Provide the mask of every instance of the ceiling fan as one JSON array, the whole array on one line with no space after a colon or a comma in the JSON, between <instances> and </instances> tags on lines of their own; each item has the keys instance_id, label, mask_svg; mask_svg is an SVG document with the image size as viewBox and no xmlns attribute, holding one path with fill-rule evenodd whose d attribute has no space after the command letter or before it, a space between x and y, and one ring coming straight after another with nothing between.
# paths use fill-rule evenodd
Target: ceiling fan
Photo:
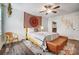
<instances>
[{"instance_id":1,"label":"ceiling fan","mask_svg":"<svg viewBox=\"0 0 79 59\"><path fill-rule=\"evenodd\" d=\"M49 5L44 5L43 8L44 9L39 12L41 13L45 12L46 15L51 12L53 13L57 13L57 10L61 7L59 5L53 4L47 4Z\"/></svg>"}]
</instances>

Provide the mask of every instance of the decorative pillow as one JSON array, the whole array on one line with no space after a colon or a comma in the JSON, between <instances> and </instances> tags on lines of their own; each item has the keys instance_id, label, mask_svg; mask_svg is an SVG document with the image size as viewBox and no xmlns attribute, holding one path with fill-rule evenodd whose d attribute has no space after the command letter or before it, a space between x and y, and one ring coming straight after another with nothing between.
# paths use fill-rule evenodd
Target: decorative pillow
<instances>
[{"instance_id":1,"label":"decorative pillow","mask_svg":"<svg viewBox=\"0 0 79 59\"><path fill-rule=\"evenodd\" d=\"M34 32L34 28L28 28L28 32Z\"/></svg>"},{"instance_id":2,"label":"decorative pillow","mask_svg":"<svg viewBox=\"0 0 79 59\"><path fill-rule=\"evenodd\" d=\"M38 28L34 28L34 31L37 32L39 31Z\"/></svg>"},{"instance_id":3,"label":"decorative pillow","mask_svg":"<svg viewBox=\"0 0 79 59\"><path fill-rule=\"evenodd\" d=\"M39 28L34 28L35 33L36 32L40 32L41 30L40 26Z\"/></svg>"}]
</instances>

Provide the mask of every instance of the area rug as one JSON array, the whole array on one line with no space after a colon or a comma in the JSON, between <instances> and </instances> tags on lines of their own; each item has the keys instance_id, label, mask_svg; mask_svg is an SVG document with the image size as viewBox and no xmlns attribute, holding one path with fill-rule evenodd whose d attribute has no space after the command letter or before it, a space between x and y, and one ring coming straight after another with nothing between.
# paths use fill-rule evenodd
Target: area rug
<instances>
[{"instance_id":1,"label":"area rug","mask_svg":"<svg viewBox=\"0 0 79 59\"><path fill-rule=\"evenodd\" d=\"M10 46L7 45L6 49L3 54L4 55L34 55L34 54L22 41L20 42L15 43Z\"/></svg>"},{"instance_id":2,"label":"area rug","mask_svg":"<svg viewBox=\"0 0 79 59\"><path fill-rule=\"evenodd\" d=\"M58 54L63 55L74 55L76 50L75 45L76 44L70 43L68 42L66 46L65 46L63 50L60 50L62 51Z\"/></svg>"}]
</instances>

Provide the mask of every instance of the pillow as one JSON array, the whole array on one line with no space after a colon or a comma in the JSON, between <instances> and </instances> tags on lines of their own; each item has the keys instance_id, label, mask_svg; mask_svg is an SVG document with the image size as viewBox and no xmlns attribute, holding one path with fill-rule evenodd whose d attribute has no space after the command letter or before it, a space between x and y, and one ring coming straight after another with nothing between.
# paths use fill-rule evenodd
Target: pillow
<instances>
[{"instance_id":1,"label":"pillow","mask_svg":"<svg viewBox=\"0 0 79 59\"><path fill-rule=\"evenodd\" d=\"M34 28L34 31L36 32L40 31L36 28Z\"/></svg>"},{"instance_id":2,"label":"pillow","mask_svg":"<svg viewBox=\"0 0 79 59\"><path fill-rule=\"evenodd\" d=\"M28 28L28 32L34 32L34 28Z\"/></svg>"},{"instance_id":3,"label":"pillow","mask_svg":"<svg viewBox=\"0 0 79 59\"><path fill-rule=\"evenodd\" d=\"M34 28L35 33L36 32L40 32L42 30L39 28Z\"/></svg>"}]
</instances>

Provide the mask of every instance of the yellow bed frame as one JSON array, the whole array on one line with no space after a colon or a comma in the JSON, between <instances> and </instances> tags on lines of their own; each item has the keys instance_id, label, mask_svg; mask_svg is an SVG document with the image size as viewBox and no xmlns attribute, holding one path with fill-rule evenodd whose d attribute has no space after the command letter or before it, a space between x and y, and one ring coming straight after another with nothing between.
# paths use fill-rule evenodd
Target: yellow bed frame
<instances>
[{"instance_id":1,"label":"yellow bed frame","mask_svg":"<svg viewBox=\"0 0 79 59\"><path fill-rule=\"evenodd\" d=\"M35 38L28 34L27 35L28 40L29 40L37 46L41 47L39 46L41 46L39 40Z\"/></svg>"}]
</instances>

